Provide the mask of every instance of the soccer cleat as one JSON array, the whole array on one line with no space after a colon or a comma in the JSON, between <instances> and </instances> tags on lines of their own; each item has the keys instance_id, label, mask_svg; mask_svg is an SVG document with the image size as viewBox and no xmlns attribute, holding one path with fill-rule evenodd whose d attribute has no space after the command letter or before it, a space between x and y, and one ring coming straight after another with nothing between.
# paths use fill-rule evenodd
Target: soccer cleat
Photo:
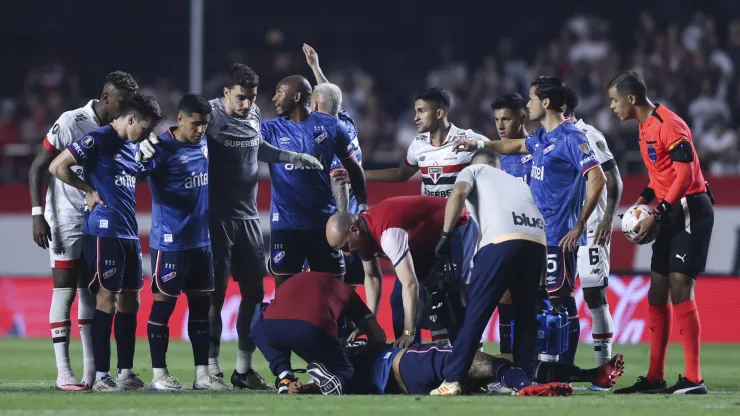
<instances>
[{"instance_id":1,"label":"soccer cleat","mask_svg":"<svg viewBox=\"0 0 740 416\"><path fill-rule=\"evenodd\" d=\"M87 385L83 383L78 380L71 374L68 375L57 377L56 384L56 389L63 391L82 391L88 389Z\"/></svg>"},{"instance_id":2,"label":"soccer cleat","mask_svg":"<svg viewBox=\"0 0 740 416\"><path fill-rule=\"evenodd\" d=\"M458 396L462 394L462 385L458 382L450 382L444 381L439 387L431 391L429 395L436 396Z\"/></svg>"},{"instance_id":3,"label":"soccer cleat","mask_svg":"<svg viewBox=\"0 0 740 416\"><path fill-rule=\"evenodd\" d=\"M677 383L673 386L646 392L648 394L707 394L708 392L703 380L702 380L697 383L691 381L686 378L679 375Z\"/></svg>"},{"instance_id":4,"label":"soccer cleat","mask_svg":"<svg viewBox=\"0 0 740 416\"><path fill-rule=\"evenodd\" d=\"M92 390L98 392L120 392L124 391L116 382L110 375L106 375L106 376L99 380L95 381L92 387Z\"/></svg>"},{"instance_id":5,"label":"soccer cleat","mask_svg":"<svg viewBox=\"0 0 740 416\"><path fill-rule=\"evenodd\" d=\"M616 384L617 379L623 374L624 368L624 357L620 354L616 354L613 358L606 363L598 367L596 376L593 381L593 385L587 389L593 391L607 391Z\"/></svg>"},{"instance_id":6,"label":"soccer cleat","mask_svg":"<svg viewBox=\"0 0 740 416\"><path fill-rule=\"evenodd\" d=\"M515 395L522 396L536 396L551 397L572 396L572 388L568 383L554 382L536 385L531 385L524 388L515 393Z\"/></svg>"},{"instance_id":7,"label":"soccer cleat","mask_svg":"<svg viewBox=\"0 0 740 416\"><path fill-rule=\"evenodd\" d=\"M265 381L257 372L251 369L244 373L238 373L235 369L231 376L231 382L234 388L239 389L262 390L268 390L269 388Z\"/></svg>"},{"instance_id":8,"label":"soccer cleat","mask_svg":"<svg viewBox=\"0 0 740 416\"><path fill-rule=\"evenodd\" d=\"M143 389L146 387L145 383L139 378L137 374L132 373L124 378L117 381L118 386L125 391L135 391Z\"/></svg>"},{"instance_id":9,"label":"soccer cleat","mask_svg":"<svg viewBox=\"0 0 740 416\"><path fill-rule=\"evenodd\" d=\"M211 375L204 375L194 381L193 386L193 390L199 390L222 391L231 390L225 382L223 378Z\"/></svg>"},{"instance_id":10,"label":"soccer cleat","mask_svg":"<svg viewBox=\"0 0 740 416\"><path fill-rule=\"evenodd\" d=\"M488 392L494 394L510 395L513 393L513 389L510 388L504 385L503 383L499 382L494 382L490 384L489 384L487 388Z\"/></svg>"},{"instance_id":11,"label":"soccer cleat","mask_svg":"<svg viewBox=\"0 0 740 416\"><path fill-rule=\"evenodd\" d=\"M342 395L342 385L340 379L335 375L328 371L322 363L318 362L312 362L307 367L307 373L313 377L317 381L322 394L327 395Z\"/></svg>"},{"instance_id":12,"label":"soccer cleat","mask_svg":"<svg viewBox=\"0 0 740 416\"><path fill-rule=\"evenodd\" d=\"M150 385L149 389L152 390L164 391L175 390L181 390L183 386L181 384L177 378L168 374L161 377L154 379Z\"/></svg>"},{"instance_id":13,"label":"soccer cleat","mask_svg":"<svg viewBox=\"0 0 740 416\"><path fill-rule=\"evenodd\" d=\"M654 390L666 389L666 384L665 380L650 381L645 377L639 376L635 384L631 386L615 390L613 394L622 394L645 393Z\"/></svg>"}]
</instances>

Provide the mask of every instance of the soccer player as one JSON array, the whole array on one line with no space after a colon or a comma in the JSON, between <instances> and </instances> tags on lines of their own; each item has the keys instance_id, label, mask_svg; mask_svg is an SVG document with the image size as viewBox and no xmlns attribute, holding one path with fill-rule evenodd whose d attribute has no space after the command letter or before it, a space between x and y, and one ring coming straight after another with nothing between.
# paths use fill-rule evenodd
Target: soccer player
<instances>
[{"instance_id":1,"label":"soccer player","mask_svg":"<svg viewBox=\"0 0 740 416\"><path fill-rule=\"evenodd\" d=\"M95 308L95 298L84 285L84 268L81 260L85 199L83 192L50 176L44 210L41 206L41 197L44 177L52 160L76 140L89 132L109 123L121 115L125 103L139 87L131 75L121 71L116 71L106 75L100 99L91 100L83 107L63 113L57 120L43 141L43 148L34 159L29 172L29 183L32 207L33 239L42 248L49 249L54 286L49 314L49 318L57 367L56 389L70 391L90 389L95 380L95 368L92 348L91 323ZM70 309L75 297L75 288L79 295L78 318L83 354L83 376L81 381L76 378L70 364L69 354L70 332ZM76 175L83 177L82 166L72 166Z\"/></svg>"},{"instance_id":2,"label":"soccer player","mask_svg":"<svg viewBox=\"0 0 740 416\"><path fill-rule=\"evenodd\" d=\"M366 204L366 194L364 173L353 153L352 139L345 124L336 117L311 110L312 90L308 81L301 76L294 75L285 78L278 83L273 100L278 118L262 123L262 135L265 141L282 150L306 152L316 156L323 168L319 170L307 170L295 164L270 165L271 185L271 242L269 266L278 286L291 276L302 271L306 259L312 271L328 272L342 278L345 272L345 263L342 253L329 245L326 240L325 228L328 218L336 212L332 192L329 165L336 154L348 174L358 204Z\"/></svg>"},{"instance_id":3,"label":"soccer player","mask_svg":"<svg viewBox=\"0 0 740 416\"><path fill-rule=\"evenodd\" d=\"M345 386L352 380L354 371L338 339L338 317L346 316L356 324L360 333L367 335L369 342L383 344L387 339L375 317L354 290L331 273L311 272L300 272L279 287L273 300L255 324L251 336L269 363L271 372L275 375L278 394L285 394L291 382L296 381L290 362L290 353L294 352L308 364L308 373L318 382L320 391L325 395L341 395Z\"/></svg>"},{"instance_id":4,"label":"soccer player","mask_svg":"<svg viewBox=\"0 0 740 416\"><path fill-rule=\"evenodd\" d=\"M448 366L445 371L445 381L436 389L432 391L431 395L456 396L462 394L462 383L472 364L479 342L492 315L505 291L510 290L516 325L513 346L514 363L527 375L533 374L536 355L538 323L536 317L538 293L534 288L538 286L545 268L546 247L545 222L526 184L500 170L500 162L497 152L482 148L474 154L471 165L461 171L446 205L442 234L436 247L436 256L448 256L452 249L448 235L453 229L468 200L474 208L472 212L482 236L469 285L464 319Z\"/></svg>"},{"instance_id":5,"label":"soccer player","mask_svg":"<svg viewBox=\"0 0 740 416\"><path fill-rule=\"evenodd\" d=\"M138 92L126 103L123 113L110 124L95 130L74 142L55 158L48 169L59 180L85 192L85 200L90 213L82 229L85 241L83 251L90 277L89 287L96 292L96 309L92 324L93 349L96 369L96 381L91 389L103 392L142 389L144 384L133 371L139 292L143 285L141 255L135 211L135 188L141 165L136 159L138 150L135 143L146 139L162 118L160 107L151 96ZM118 358L118 381L110 377L110 338L114 315ZM74 165L82 165L86 179L81 178L70 168Z\"/></svg>"},{"instance_id":6,"label":"soccer player","mask_svg":"<svg viewBox=\"0 0 740 416\"><path fill-rule=\"evenodd\" d=\"M377 313L381 294L381 274L376 257L384 257L391 261L398 278L391 296L392 318L396 345L405 347L420 339L420 324L419 305L423 303L424 283L436 265L435 243L444 222L445 199L439 197L421 196L406 196L387 199L356 216L348 213L339 213L331 217L326 226L326 236L331 246L345 252L360 253L365 271L365 292L369 307L373 313ZM466 276L478 241L478 234L470 225L470 216L464 209L454 221L454 229L450 233L450 242L453 250L449 257L461 272L459 276Z\"/></svg>"},{"instance_id":7,"label":"soccer player","mask_svg":"<svg viewBox=\"0 0 740 416\"><path fill-rule=\"evenodd\" d=\"M156 154L145 165L153 200L152 213L152 229L150 241L152 252L152 289L154 297L147 328L152 363L153 379L150 388L157 390L178 390L183 387L177 379L169 374L166 363L166 356L169 338L168 321L174 310L179 293L185 292L188 302L188 335L192 345L195 367L194 390L227 390L224 379L208 374L209 326L208 316L211 303L210 295L214 287L213 262L209 235L208 200L208 150L205 134L212 110L208 101L198 94L185 94L180 101L176 127L169 129L160 136Z\"/></svg>"},{"instance_id":8,"label":"soccer player","mask_svg":"<svg viewBox=\"0 0 740 416\"><path fill-rule=\"evenodd\" d=\"M553 306L565 308L568 313L570 330L568 351L559 357L561 362L573 364L580 334L577 306L574 298L576 269L577 247L586 244L585 231L587 220L598 203L605 183L605 176L584 135L569 121L564 118L563 113L565 106L565 84L557 78L541 76L531 84L528 106L531 121L541 121L542 128L525 139L512 139L494 142L459 140L453 145L456 150L469 151L482 147L490 148L502 154L524 154L531 153L533 157L530 184L535 203L545 219L547 240L547 263L546 284Z\"/></svg>"},{"instance_id":9,"label":"soccer player","mask_svg":"<svg viewBox=\"0 0 740 416\"><path fill-rule=\"evenodd\" d=\"M209 189L210 232L214 261L215 290L212 294L212 306L209 314L210 328L209 374L223 378L224 374L219 365L220 345L223 324L221 315L230 273L239 286L241 298L236 324L238 343L236 366L230 381L235 387L261 390L269 388L261 376L252 369L252 358L255 348L249 336L250 326L255 312L264 298L263 278L266 274L264 252L264 243L256 201L258 182L258 160L269 163L286 163L292 166L316 166L319 162L309 155L276 149L263 140L260 134L261 112L255 104L259 85L259 77L251 68L242 64L233 64L226 74L227 83L223 90L223 97L211 100L212 113L206 134L210 158L209 169L210 184Z\"/></svg>"},{"instance_id":10,"label":"soccer player","mask_svg":"<svg viewBox=\"0 0 740 416\"><path fill-rule=\"evenodd\" d=\"M613 329L613 323L606 297L606 290L610 268L610 242L612 230L613 217L620 202L622 190L622 180L614 158L608 147L605 137L598 130L575 117L575 110L579 101L576 93L570 86L566 86L566 110L564 114L587 138L589 145L606 176L606 186L602 191L597 205L588 220L586 229L587 243L578 250L577 268L583 291L583 295L592 317L592 334L597 367L611 359ZM600 390L597 386L591 386L591 390Z\"/></svg>"},{"instance_id":11,"label":"soccer player","mask_svg":"<svg viewBox=\"0 0 740 416\"><path fill-rule=\"evenodd\" d=\"M497 131L501 140L516 139L525 139L528 135L525 126L527 120L526 105L523 98L519 93L514 92L505 94L494 101L491 106ZM506 290L498 306L499 318L500 350L502 354L511 353L513 311L510 292ZM523 155L499 155L502 170L528 184L530 176L532 161L532 154ZM504 393L512 393L508 389L500 390L500 386L491 386L492 390Z\"/></svg>"},{"instance_id":12,"label":"soccer player","mask_svg":"<svg viewBox=\"0 0 740 416\"><path fill-rule=\"evenodd\" d=\"M649 183L635 204L648 204L657 199L658 204L649 217L638 223L636 230L640 239L657 232L652 248L651 283L649 292L651 348L649 370L646 377L640 377L633 386L617 390L617 394L644 392L667 394L707 394L700 368L700 337L701 329L697 305L694 299L694 290L698 274L704 271L714 222L714 214L710 191L704 179L689 127L680 117L663 105L652 103L647 96L645 82L639 74L631 71L619 74L610 81L608 91L612 108L620 120L636 119L639 123L639 140L641 153L649 174ZM684 348L685 372L675 385L667 388L664 375L666 354L672 323L674 313Z\"/></svg>"}]
</instances>

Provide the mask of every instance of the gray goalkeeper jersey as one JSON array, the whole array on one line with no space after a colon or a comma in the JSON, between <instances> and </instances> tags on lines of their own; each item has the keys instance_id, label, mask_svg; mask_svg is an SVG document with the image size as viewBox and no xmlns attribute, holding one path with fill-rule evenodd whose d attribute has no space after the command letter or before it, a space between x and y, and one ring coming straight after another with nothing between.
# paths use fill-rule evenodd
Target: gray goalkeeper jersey
<instances>
[{"instance_id":1,"label":"gray goalkeeper jersey","mask_svg":"<svg viewBox=\"0 0 740 416\"><path fill-rule=\"evenodd\" d=\"M254 104L246 118L236 118L227 114L222 98L211 100L212 116L206 132L209 155L209 207L211 218L216 219L259 219L256 201L258 186L258 150L262 139L260 131L261 115L259 108Z\"/></svg>"}]
</instances>

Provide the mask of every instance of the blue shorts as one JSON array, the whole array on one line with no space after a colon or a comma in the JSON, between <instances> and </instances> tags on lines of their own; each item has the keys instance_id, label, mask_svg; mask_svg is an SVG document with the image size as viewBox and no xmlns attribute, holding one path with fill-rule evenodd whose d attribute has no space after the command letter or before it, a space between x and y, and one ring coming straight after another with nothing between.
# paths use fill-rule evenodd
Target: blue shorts
<instances>
[{"instance_id":1,"label":"blue shorts","mask_svg":"<svg viewBox=\"0 0 740 416\"><path fill-rule=\"evenodd\" d=\"M143 286L143 273L141 247L138 239L130 239L99 237L85 234L83 253L90 276L88 286L92 291L96 291L99 285L109 292L118 293L124 290L139 291Z\"/></svg>"},{"instance_id":2,"label":"blue shorts","mask_svg":"<svg viewBox=\"0 0 740 416\"><path fill-rule=\"evenodd\" d=\"M578 250L570 251L558 246L547 246L547 269L546 282L547 292L552 293L558 291L575 292L575 283L577 275L577 256Z\"/></svg>"},{"instance_id":3,"label":"blue shorts","mask_svg":"<svg viewBox=\"0 0 740 416\"><path fill-rule=\"evenodd\" d=\"M159 292L167 296L176 297L182 292L196 291L201 292L209 292L214 290L214 271L213 256L210 244L206 246L177 251L165 251L152 249L151 255L152 279L151 289L155 293Z\"/></svg>"},{"instance_id":4,"label":"blue shorts","mask_svg":"<svg viewBox=\"0 0 740 416\"><path fill-rule=\"evenodd\" d=\"M444 372L446 364L452 355L452 348L446 348L437 346L433 344L414 344L408 348L401 359L399 364L400 376L407 390L409 395L427 395L433 390L440 386L445 380Z\"/></svg>"}]
</instances>

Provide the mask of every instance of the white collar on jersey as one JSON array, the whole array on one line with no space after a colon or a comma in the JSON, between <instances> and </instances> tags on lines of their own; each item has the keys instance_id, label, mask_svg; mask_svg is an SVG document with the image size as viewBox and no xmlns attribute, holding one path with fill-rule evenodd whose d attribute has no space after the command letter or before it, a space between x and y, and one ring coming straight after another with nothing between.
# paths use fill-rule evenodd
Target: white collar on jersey
<instances>
[{"instance_id":1,"label":"white collar on jersey","mask_svg":"<svg viewBox=\"0 0 740 416\"><path fill-rule=\"evenodd\" d=\"M83 110L87 116L88 116L99 126L101 125L100 121L93 108L93 105L99 100L95 99L91 99L83 108Z\"/></svg>"},{"instance_id":2,"label":"white collar on jersey","mask_svg":"<svg viewBox=\"0 0 740 416\"><path fill-rule=\"evenodd\" d=\"M463 130L457 127L452 123L450 123L450 128L446 137L442 145L443 146L448 143L452 142L461 132L463 137L460 138L465 138ZM425 138L427 142L431 145L431 133L424 133Z\"/></svg>"}]
</instances>

